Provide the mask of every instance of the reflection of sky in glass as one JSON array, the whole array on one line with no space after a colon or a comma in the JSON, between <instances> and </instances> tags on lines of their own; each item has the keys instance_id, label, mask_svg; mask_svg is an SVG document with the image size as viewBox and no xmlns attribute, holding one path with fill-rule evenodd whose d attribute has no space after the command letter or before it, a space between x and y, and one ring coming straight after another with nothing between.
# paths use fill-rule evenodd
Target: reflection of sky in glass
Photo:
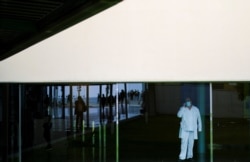
<instances>
[{"instance_id":1,"label":"reflection of sky in glass","mask_svg":"<svg viewBox=\"0 0 250 162\"><path fill-rule=\"evenodd\" d=\"M101 86L97 85L91 85L89 88L89 97L97 97L99 93L99 87ZM139 90L140 93L142 90L142 83L127 83L127 91L134 90ZM86 88L85 86L81 86L81 93L80 91L81 96L86 96ZM77 96L78 95L77 86L73 86L73 96ZM65 86L65 95L66 97L69 93L69 86ZM119 83L119 93L123 88L124 90L124 83ZM106 85L103 85L102 88L102 93L105 94L106 90ZM62 87L59 87L58 94L58 96L60 96L62 95L61 88ZM113 90L113 94L115 94L116 87L114 85Z\"/></svg>"}]
</instances>

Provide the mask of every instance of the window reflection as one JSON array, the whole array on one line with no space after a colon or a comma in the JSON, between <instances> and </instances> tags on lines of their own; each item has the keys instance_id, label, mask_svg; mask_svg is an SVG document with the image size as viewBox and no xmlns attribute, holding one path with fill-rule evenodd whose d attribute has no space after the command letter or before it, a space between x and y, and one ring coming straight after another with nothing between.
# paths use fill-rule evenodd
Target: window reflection
<instances>
[{"instance_id":1,"label":"window reflection","mask_svg":"<svg viewBox=\"0 0 250 162\"><path fill-rule=\"evenodd\" d=\"M133 160L144 161L148 160L155 161L177 161L181 143L178 138L179 124L179 120L176 116L177 111L184 101L187 96L192 98L192 102L200 109L204 131L200 134L194 148L195 159L202 161L221 161L225 160L244 161L249 161L250 145L249 117L250 113L250 106L249 83L244 83L239 83L127 83L105 83L99 84L95 83L69 84L1 84L0 89L0 132L1 130L0 139L1 148L0 155L0 161L5 161L10 158L13 161L33 161L38 159L50 161L120 161ZM83 121L84 129L80 131L76 131L75 112L75 102L78 96L82 97L88 108L84 115ZM44 137L44 132L43 125L48 118L48 116L52 116L51 141L52 149L46 150L46 141ZM19 112L21 112L21 123L19 123ZM212 107L213 113L211 114L210 107ZM212 91L210 91L210 85L212 85ZM212 98L212 106L209 104ZM101 102L104 96L105 101ZM21 134L18 133L21 127ZM118 85L118 94L116 89ZM210 99L210 93L213 95ZM118 109L118 117L116 112Z\"/></svg>"}]
</instances>

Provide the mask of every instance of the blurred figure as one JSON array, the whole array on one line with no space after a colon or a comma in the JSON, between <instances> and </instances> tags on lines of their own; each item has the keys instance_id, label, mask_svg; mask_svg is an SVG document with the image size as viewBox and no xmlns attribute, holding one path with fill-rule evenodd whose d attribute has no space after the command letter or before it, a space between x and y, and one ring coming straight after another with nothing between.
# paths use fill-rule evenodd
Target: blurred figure
<instances>
[{"instance_id":1,"label":"blurred figure","mask_svg":"<svg viewBox=\"0 0 250 162\"><path fill-rule=\"evenodd\" d=\"M50 100L48 95L46 94L44 101L45 112L45 116L48 116L49 115L49 111L48 111L50 103Z\"/></svg>"},{"instance_id":2,"label":"blurred figure","mask_svg":"<svg viewBox=\"0 0 250 162\"><path fill-rule=\"evenodd\" d=\"M82 96L78 96L78 98L75 102L75 107L76 123L76 127L77 131L82 130L83 128L83 112L87 111L86 110L86 105L84 101L81 97Z\"/></svg>"},{"instance_id":3,"label":"blurred figure","mask_svg":"<svg viewBox=\"0 0 250 162\"><path fill-rule=\"evenodd\" d=\"M48 119L43 125L44 130L44 134L43 134L45 139L47 143L46 150L48 150L52 149L51 142L51 130L52 126L51 117L49 114Z\"/></svg>"},{"instance_id":4,"label":"blurred figure","mask_svg":"<svg viewBox=\"0 0 250 162\"><path fill-rule=\"evenodd\" d=\"M104 95L103 93L100 101L101 101L101 116L103 120L105 117L105 111L106 101L106 97Z\"/></svg>"},{"instance_id":5,"label":"blurred figure","mask_svg":"<svg viewBox=\"0 0 250 162\"><path fill-rule=\"evenodd\" d=\"M120 94L119 92L119 100L121 104L122 107L124 102L124 101L126 97L126 94L124 90L121 90Z\"/></svg>"}]
</instances>

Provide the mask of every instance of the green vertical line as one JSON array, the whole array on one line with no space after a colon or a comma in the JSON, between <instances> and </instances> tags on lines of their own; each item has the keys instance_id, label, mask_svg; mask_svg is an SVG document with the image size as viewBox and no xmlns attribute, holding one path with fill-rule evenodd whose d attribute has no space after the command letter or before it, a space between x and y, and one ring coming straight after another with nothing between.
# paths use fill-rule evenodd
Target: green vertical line
<instances>
[{"instance_id":1,"label":"green vertical line","mask_svg":"<svg viewBox=\"0 0 250 162\"><path fill-rule=\"evenodd\" d=\"M103 146L106 147L106 124L104 124L103 128L104 126L103 131L103 139L104 141Z\"/></svg>"},{"instance_id":2,"label":"green vertical line","mask_svg":"<svg viewBox=\"0 0 250 162\"><path fill-rule=\"evenodd\" d=\"M85 122L83 119L82 124L83 128L82 129L82 140L84 143L85 139L85 124L84 126Z\"/></svg>"},{"instance_id":3,"label":"green vertical line","mask_svg":"<svg viewBox=\"0 0 250 162\"><path fill-rule=\"evenodd\" d=\"M102 125L101 123L99 126L99 162L101 162L102 152L102 137L101 135L102 131L101 133Z\"/></svg>"},{"instance_id":4,"label":"green vertical line","mask_svg":"<svg viewBox=\"0 0 250 162\"><path fill-rule=\"evenodd\" d=\"M210 162L213 162L213 102L212 98L213 100L212 96L213 98L212 93L212 83L210 83Z\"/></svg>"},{"instance_id":5,"label":"green vertical line","mask_svg":"<svg viewBox=\"0 0 250 162\"><path fill-rule=\"evenodd\" d=\"M210 114L210 160L211 158L210 162L213 162L213 123L212 114Z\"/></svg>"},{"instance_id":6,"label":"green vertical line","mask_svg":"<svg viewBox=\"0 0 250 162\"><path fill-rule=\"evenodd\" d=\"M92 133L91 131L92 135L92 149L93 161L95 161L95 121L92 121Z\"/></svg>"},{"instance_id":7,"label":"green vertical line","mask_svg":"<svg viewBox=\"0 0 250 162\"><path fill-rule=\"evenodd\" d=\"M119 125L117 121L116 126L116 162L119 162ZM118 119L117 118L117 120L118 120Z\"/></svg>"},{"instance_id":8,"label":"green vertical line","mask_svg":"<svg viewBox=\"0 0 250 162\"><path fill-rule=\"evenodd\" d=\"M72 131L71 131L73 134L74 139L76 139L76 132L75 134L76 126L76 121L74 119L72 123L73 123Z\"/></svg>"},{"instance_id":9,"label":"green vertical line","mask_svg":"<svg viewBox=\"0 0 250 162\"><path fill-rule=\"evenodd\" d=\"M92 136L92 143L94 146L95 142L95 121L92 121L92 132L90 133L94 134Z\"/></svg>"},{"instance_id":10,"label":"green vertical line","mask_svg":"<svg viewBox=\"0 0 250 162\"><path fill-rule=\"evenodd\" d=\"M103 159L104 157L104 162L106 162L106 123L104 124L103 137L104 142L103 145L103 150L104 148L103 152L104 150L104 155Z\"/></svg>"}]
</instances>

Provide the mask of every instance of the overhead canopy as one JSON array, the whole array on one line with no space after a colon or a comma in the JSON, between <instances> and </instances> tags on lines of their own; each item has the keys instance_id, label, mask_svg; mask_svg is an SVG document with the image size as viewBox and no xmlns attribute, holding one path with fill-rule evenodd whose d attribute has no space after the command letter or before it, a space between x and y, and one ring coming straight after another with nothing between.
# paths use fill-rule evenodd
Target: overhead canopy
<instances>
[{"instance_id":1,"label":"overhead canopy","mask_svg":"<svg viewBox=\"0 0 250 162\"><path fill-rule=\"evenodd\" d=\"M0 62L0 82L110 82L121 82L162 81L176 82L189 81L250 81L250 70L250 13L249 8L250 4L250 0L211 0L207 1L193 0L184 1L180 0L126 0L113 7L43 41L11 57Z\"/></svg>"},{"instance_id":2,"label":"overhead canopy","mask_svg":"<svg viewBox=\"0 0 250 162\"><path fill-rule=\"evenodd\" d=\"M52 0L26 0L22 1L18 0L0 0L0 56L0 61L9 57L32 45L57 33L69 27L94 15L120 2L122 0Z\"/></svg>"}]
</instances>

